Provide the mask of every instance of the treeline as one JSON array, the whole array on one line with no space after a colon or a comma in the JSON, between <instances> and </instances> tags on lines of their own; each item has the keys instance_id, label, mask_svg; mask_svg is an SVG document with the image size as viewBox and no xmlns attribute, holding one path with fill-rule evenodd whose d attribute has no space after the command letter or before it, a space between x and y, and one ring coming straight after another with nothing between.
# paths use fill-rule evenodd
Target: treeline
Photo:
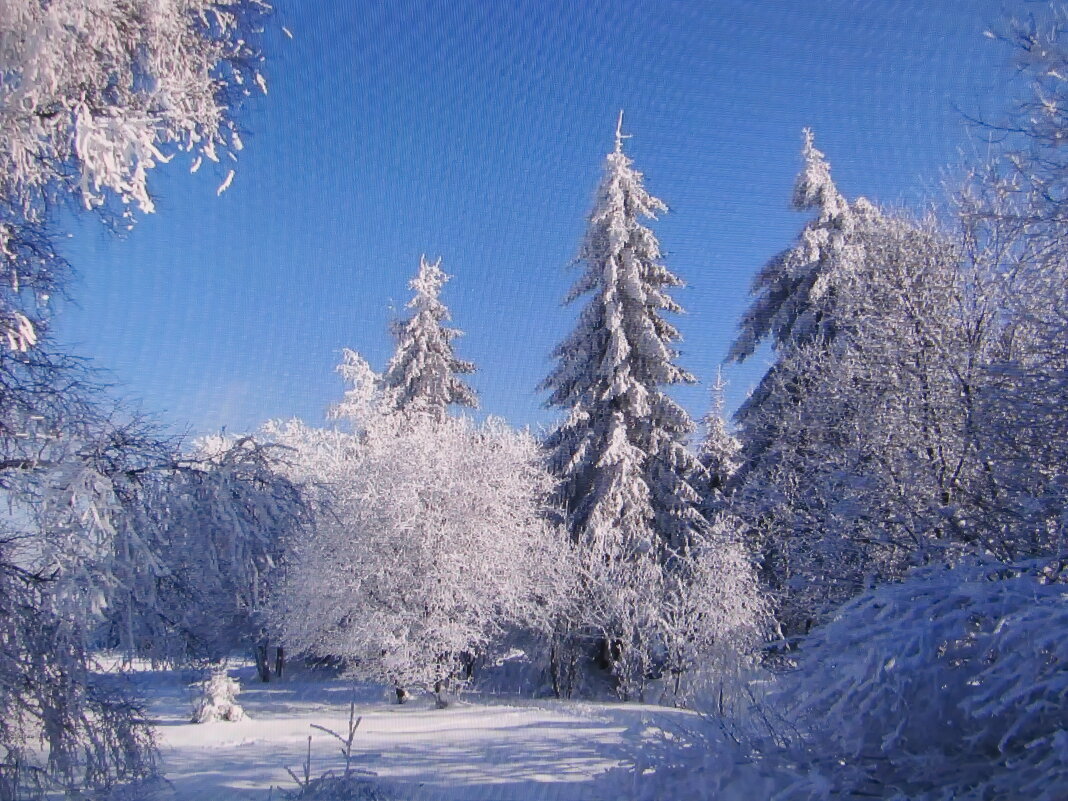
<instances>
[{"instance_id":1,"label":"treeline","mask_svg":"<svg viewBox=\"0 0 1068 801\"><path fill-rule=\"evenodd\" d=\"M694 422L665 390L696 379L677 364L674 286L649 221L664 210L624 152L621 119L580 249L580 274L566 300L584 304L575 328L556 348L554 369L541 385L561 421L541 442L496 420L476 423L462 411L478 404L439 293L447 278L439 263L421 262L391 362L379 374L351 350L339 369L349 388L326 428L279 421L248 437L211 437L185 448L110 403L84 365L57 351L49 339L47 301L64 283L54 208L74 198L113 224L152 209L146 170L183 150L211 160L241 148L232 115L237 99L262 86L257 45L263 7L259 2L79 4L19 0L0 46L0 329L0 482L7 511L0 537L0 799L145 778L155 770L151 730L132 696L99 677L93 654L103 647L169 664L216 664L238 650L256 651L266 679L268 649L338 662L352 673L392 684L399 700L423 687L443 702L488 664L524 650L537 677L517 689L567 696L611 690L624 699L665 698L698 705L738 677L739 698L764 721L751 750L715 774L778 782L784 797L1063 797L1068 778L1063 729L1068 669L1058 631L1064 617L1068 369L1068 265L1065 228L1068 51L1062 16L1015 26L1005 35L1034 91L1017 108L995 159L976 168L943 213L922 218L842 196L807 130L793 205L810 216L795 242L760 271L729 360L742 361L769 342L775 362L728 426L719 397L698 442ZM762 702L744 681L746 671L789 671Z\"/></svg>"}]
</instances>

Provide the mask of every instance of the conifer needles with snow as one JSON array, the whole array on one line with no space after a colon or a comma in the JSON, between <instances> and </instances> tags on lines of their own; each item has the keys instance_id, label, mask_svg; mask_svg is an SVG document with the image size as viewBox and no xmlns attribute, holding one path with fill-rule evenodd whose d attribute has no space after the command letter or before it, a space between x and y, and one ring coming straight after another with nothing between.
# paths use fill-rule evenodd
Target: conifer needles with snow
<instances>
[{"instance_id":1,"label":"conifer needles with snow","mask_svg":"<svg viewBox=\"0 0 1068 801\"><path fill-rule=\"evenodd\" d=\"M441 259L431 263L423 256L420 260L419 273L408 283L415 296L406 304L413 312L409 318L394 322L393 331L397 348L381 380L389 403L398 411L427 413L436 419L443 419L450 405L478 408L476 392L460 379L458 375L474 373L475 364L456 358L451 341L463 332L443 325L450 319L449 310L439 298L440 290L450 277L440 268Z\"/></svg>"},{"instance_id":2,"label":"conifer needles with snow","mask_svg":"<svg viewBox=\"0 0 1068 801\"><path fill-rule=\"evenodd\" d=\"M558 365L541 386L551 392L548 405L568 410L568 417L547 438L551 470L561 479L559 494L573 540L616 559L651 550L666 558L670 552L684 550L699 534L706 523L697 510L698 495L686 477L701 470L698 461L685 449L684 440L694 428L690 415L662 391L665 386L695 382L690 374L675 364L679 332L661 315L682 312L667 290L683 284L662 262L659 242L641 219L652 219L667 206L644 189L642 176L623 152L623 135L617 127L615 148L608 156L579 258L585 270L566 298L567 303L592 294L573 332L553 351Z\"/></svg>"}]
</instances>

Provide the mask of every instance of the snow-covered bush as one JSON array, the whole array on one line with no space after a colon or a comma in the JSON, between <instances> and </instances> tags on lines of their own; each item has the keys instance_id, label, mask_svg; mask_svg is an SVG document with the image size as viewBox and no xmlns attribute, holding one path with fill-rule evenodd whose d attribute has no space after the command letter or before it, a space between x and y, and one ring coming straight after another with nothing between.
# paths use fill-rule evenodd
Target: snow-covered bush
<instances>
[{"instance_id":1,"label":"snow-covered bush","mask_svg":"<svg viewBox=\"0 0 1068 801\"><path fill-rule=\"evenodd\" d=\"M750 725L759 720L760 733L737 741L710 728L697 730L696 747L667 749L648 776L636 778L637 798L773 798L779 801L828 801L846 798L875 798L920 801L1015 799L1054 801L1068 797L1068 668L1068 559L1011 564L986 562L918 570L900 583L884 585L855 599L800 644L797 671L761 683L770 688L751 711Z\"/></svg>"},{"instance_id":2,"label":"snow-covered bush","mask_svg":"<svg viewBox=\"0 0 1068 801\"><path fill-rule=\"evenodd\" d=\"M588 655L592 653L611 678L615 695L624 700L652 700L658 696L667 703L695 704L701 695L722 689L759 646L765 636L767 609L761 596L747 555L739 544L726 535L724 526L716 526L702 544L664 566L652 554L642 554L630 559L606 561L575 552L579 581L565 610L570 636ZM651 696L648 691L650 682L660 681Z\"/></svg>"},{"instance_id":3,"label":"snow-covered bush","mask_svg":"<svg viewBox=\"0 0 1068 801\"><path fill-rule=\"evenodd\" d=\"M783 687L790 697L789 715L809 733L802 742L830 788L839 793L864 791L882 798L932 799L1012 797L1046 801L1068 797L1068 637L1068 576L1063 559L1051 563L981 563L919 571L901 583L884 586L853 600L803 645L800 668ZM788 798L842 797L803 783Z\"/></svg>"},{"instance_id":4,"label":"snow-covered bush","mask_svg":"<svg viewBox=\"0 0 1068 801\"><path fill-rule=\"evenodd\" d=\"M701 707L707 706L709 697L714 695L716 708L722 710L726 699L734 700L740 683L752 669L755 654L767 636L770 610L755 578L749 558L740 544L728 534L727 525L721 522L714 526L707 541L688 556L681 570L666 570L662 590L657 602L658 616L656 628L662 649L662 668L670 680L669 690L672 703Z\"/></svg>"},{"instance_id":5,"label":"snow-covered bush","mask_svg":"<svg viewBox=\"0 0 1068 801\"><path fill-rule=\"evenodd\" d=\"M543 626L558 594L567 590L565 547L545 520L544 505L549 485L534 439L493 419L479 426L469 419L372 412L362 419L359 434L313 429L297 422L270 427L267 433L294 450L295 476L320 484L319 514L309 538L292 543L280 611L285 645L290 652L345 658L359 675L404 686L420 686L435 690L442 701L474 656L488 649L509 625Z\"/></svg>"},{"instance_id":6,"label":"snow-covered bush","mask_svg":"<svg viewBox=\"0 0 1068 801\"><path fill-rule=\"evenodd\" d=\"M197 684L202 696L197 700L192 719L193 723L207 723L221 721L235 722L244 720L246 716L242 707L237 703L236 698L240 691L239 682L230 677L224 667L213 669L208 678Z\"/></svg>"}]
</instances>

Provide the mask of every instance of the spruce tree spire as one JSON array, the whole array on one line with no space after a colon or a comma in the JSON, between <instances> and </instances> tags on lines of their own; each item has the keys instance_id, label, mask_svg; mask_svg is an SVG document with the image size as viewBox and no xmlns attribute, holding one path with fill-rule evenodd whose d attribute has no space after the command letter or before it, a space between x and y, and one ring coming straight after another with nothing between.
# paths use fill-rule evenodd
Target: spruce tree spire
<instances>
[{"instance_id":1,"label":"spruce tree spire","mask_svg":"<svg viewBox=\"0 0 1068 801\"><path fill-rule=\"evenodd\" d=\"M708 487L710 494L719 496L724 489L738 467L740 446L738 440L728 431L725 416L725 393L726 383L723 378L721 369L717 369L716 378L710 389L711 403L709 410L703 419L705 434L697 455L708 474Z\"/></svg>"},{"instance_id":2,"label":"spruce tree spire","mask_svg":"<svg viewBox=\"0 0 1068 801\"><path fill-rule=\"evenodd\" d=\"M632 135L626 135L622 133L623 113L624 115L622 108L619 113L615 135L615 153L622 153L622 144L624 139L631 138Z\"/></svg>"},{"instance_id":3,"label":"spruce tree spire","mask_svg":"<svg viewBox=\"0 0 1068 801\"><path fill-rule=\"evenodd\" d=\"M461 380L457 375L473 373L476 369L473 363L458 359L453 352L452 340L461 335L462 331L443 325L451 319L448 308L438 299L441 289L450 277L440 267L441 259L431 263L422 255L418 274L408 283L414 294L406 307L413 310L409 318L397 321L392 326L397 345L395 352L382 377L382 386L388 404L397 411L426 413L438 419L444 418L450 405L454 404L474 408L478 405L476 392Z\"/></svg>"},{"instance_id":4,"label":"spruce tree spire","mask_svg":"<svg viewBox=\"0 0 1068 801\"><path fill-rule=\"evenodd\" d=\"M546 405L568 410L568 416L546 439L551 469L560 479L559 492L573 539L612 558L625 558L652 550L662 558L686 550L707 524L697 509L699 497L686 478L701 472L701 466L682 444L694 425L688 414L660 389L668 385L694 382L695 378L675 364L679 334L661 315L682 310L666 291L683 283L663 265L658 240L641 219L652 219L667 207L644 189L642 177L622 150L622 115L616 129L615 149L609 154L579 256L584 271L565 299L569 303L586 294L591 296L573 332L553 351L558 364L541 386L551 392Z\"/></svg>"},{"instance_id":5,"label":"spruce tree spire","mask_svg":"<svg viewBox=\"0 0 1068 801\"><path fill-rule=\"evenodd\" d=\"M829 341L834 335L835 288L844 274L856 269L863 259L863 250L854 234L860 224L878 216L877 210L862 197L851 205L840 193L832 179L829 165L823 153L815 148L812 130L805 127L803 131L802 166L794 187L792 205L797 211L815 211L817 216L805 226L794 245L769 261L755 278L751 290L755 298L740 323L740 331L728 354L728 360L742 362L752 354L760 342L770 338L775 349L807 343L819 338Z\"/></svg>"}]
</instances>

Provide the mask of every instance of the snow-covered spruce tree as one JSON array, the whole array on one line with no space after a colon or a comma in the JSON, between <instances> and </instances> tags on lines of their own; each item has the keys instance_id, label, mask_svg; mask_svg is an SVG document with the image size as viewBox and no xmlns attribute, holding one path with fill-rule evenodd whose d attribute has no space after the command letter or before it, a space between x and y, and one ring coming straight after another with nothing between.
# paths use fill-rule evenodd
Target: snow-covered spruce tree
<instances>
[{"instance_id":1,"label":"snow-covered spruce tree","mask_svg":"<svg viewBox=\"0 0 1068 801\"><path fill-rule=\"evenodd\" d=\"M694 427L689 415L661 389L666 386L695 382L693 376L675 364L678 332L661 314L682 312L667 290L683 283L662 264L658 239L641 221L667 208L643 188L642 176L623 152L623 136L617 128L615 149L609 154L579 258L585 270L564 301L568 304L592 292L574 330L553 352L558 364L541 386L550 392L547 405L566 410L568 415L545 440L551 470L560 480L558 495L567 517L567 527L576 543L609 559L629 559L640 553L652 553L663 562L680 553L702 534L707 524L697 509L698 495L687 479L701 467L683 443Z\"/></svg>"},{"instance_id":2,"label":"snow-covered spruce tree","mask_svg":"<svg viewBox=\"0 0 1068 801\"><path fill-rule=\"evenodd\" d=\"M878 212L863 197L851 205L837 190L823 153L815 148L811 130L803 130L803 165L794 189L792 206L799 211L815 211L817 216L804 226L795 244L769 261L754 279L751 291L756 296L740 322L740 331L729 352L728 361L745 361L763 341L770 341L778 357L754 391L735 414L741 445L740 461L731 481L732 506L745 524L749 548L760 556L762 581L780 596L790 579L780 538L787 535L787 529L770 524L764 511L768 500L793 498L792 487L803 476L786 471L781 456L781 447L808 454L812 432L806 431L798 411L811 389L827 376L834 341L839 335L840 294L843 284L856 280L864 264L864 249L858 230L878 217Z\"/></svg>"},{"instance_id":3,"label":"snow-covered spruce tree","mask_svg":"<svg viewBox=\"0 0 1068 801\"><path fill-rule=\"evenodd\" d=\"M646 680L659 672L663 651L663 633L658 626L665 571L686 575L685 563L710 531L694 481L705 474L702 465L684 444L694 427L689 415L665 393L663 387L695 380L675 363L678 332L662 315L682 311L667 291L683 283L664 266L656 236L641 222L667 207L644 189L642 178L623 151L623 135L617 126L615 149L609 154L580 254L583 274L567 296L566 303L592 293L574 331L553 351L558 365L541 386L550 391L548 405L567 410L567 417L545 438L549 467L559 480L557 499L583 567L586 620L576 620L569 639L583 632L598 642L600 663L612 671L617 691L624 697L640 695Z\"/></svg>"},{"instance_id":4,"label":"snow-covered spruce tree","mask_svg":"<svg viewBox=\"0 0 1068 801\"><path fill-rule=\"evenodd\" d=\"M220 721L239 722L246 719L243 708L238 704L236 698L240 691L238 682L229 676L225 667L217 667L199 685L201 695L194 704L192 722L201 724Z\"/></svg>"},{"instance_id":5,"label":"snow-covered spruce tree","mask_svg":"<svg viewBox=\"0 0 1068 801\"><path fill-rule=\"evenodd\" d=\"M717 371L717 377L711 388L711 404L708 412L703 419L704 434L698 449L698 457L708 475L704 486L706 497L706 518L719 507L724 493L739 465L740 445L736 437L728 431L725 416L725 394L726 383L723 379L721 371Z\"/></svg>"},{"instance_id":6,"label":"snow-covered spruce tree","mask_svg":"<svg viewBox=\"0 0 1068 801\"><path fill-rule=\"evenodd\" d=\"M395 352L381 379L385 398L396 410L406 414L419 413L429 414L436 419L443 419L452 405L474 408L478 406L477 395L458 375L472 373L476 369L473 363L458 359L454 354L452 340L463 332L445 325L450 319L449 311L439 298L440 291L449 277L440 267L441 259L431 263L422 255L418 274L408 284L415 294L406 306L413 311L409 318L396 321L392 326L396 344Z\"/></svg>"},{"instance_id":7,"label":"snow-covered spruce tree","mask_svg":"<svg viewBox=\"0 0 1068 801\"><path fill-rule=\"evenodd\" d=\"M750 356L761 342L770 338L776 348L813 341L818 338L827 341L833 339L836 329L834 314L837 282L854 267L863 252L851 235L855 229L858 213L869 213L871 207L852 205L840 194L831 177L830 168L823 153L815 148L811 129L803 130L803 168L796 181L792 202L793 208L799 211L814 211L818 214L802 231L795 244L772 259L755 278L751 291L756 297L740 323L740 332L729 352L728 360L741 361Z\"/></svg>"},{"instance_id":8,"label":"snow-covered spruce tree","mask_svg":"<svg viewBox=\"0 0 1068 801\"><path fill-rule=\"evenodd\" d=\"M727 361L743 362L767 339L779 355L805 346L827 349L838 331L836 309L839 284L858 270L865 252L856 234L858 226L879 213L863 197L851 204L840 194L831 177L830 168L822 152L815 148L812 131L804 128L803 166L795 185L792 204L797 211L815 211L817 216L804 227L795 244L769 261L755 278L750 292L756 296L740 322L738 334L728 353ZM782 367L773 365L757 388L736 413L744 453L736 478L740 480L759 462L765 449L775 440L787 435L773 424L778 413L789 415L788 406L804 393L805 375L781 375Z\"/></svg>"}]
</instances>

